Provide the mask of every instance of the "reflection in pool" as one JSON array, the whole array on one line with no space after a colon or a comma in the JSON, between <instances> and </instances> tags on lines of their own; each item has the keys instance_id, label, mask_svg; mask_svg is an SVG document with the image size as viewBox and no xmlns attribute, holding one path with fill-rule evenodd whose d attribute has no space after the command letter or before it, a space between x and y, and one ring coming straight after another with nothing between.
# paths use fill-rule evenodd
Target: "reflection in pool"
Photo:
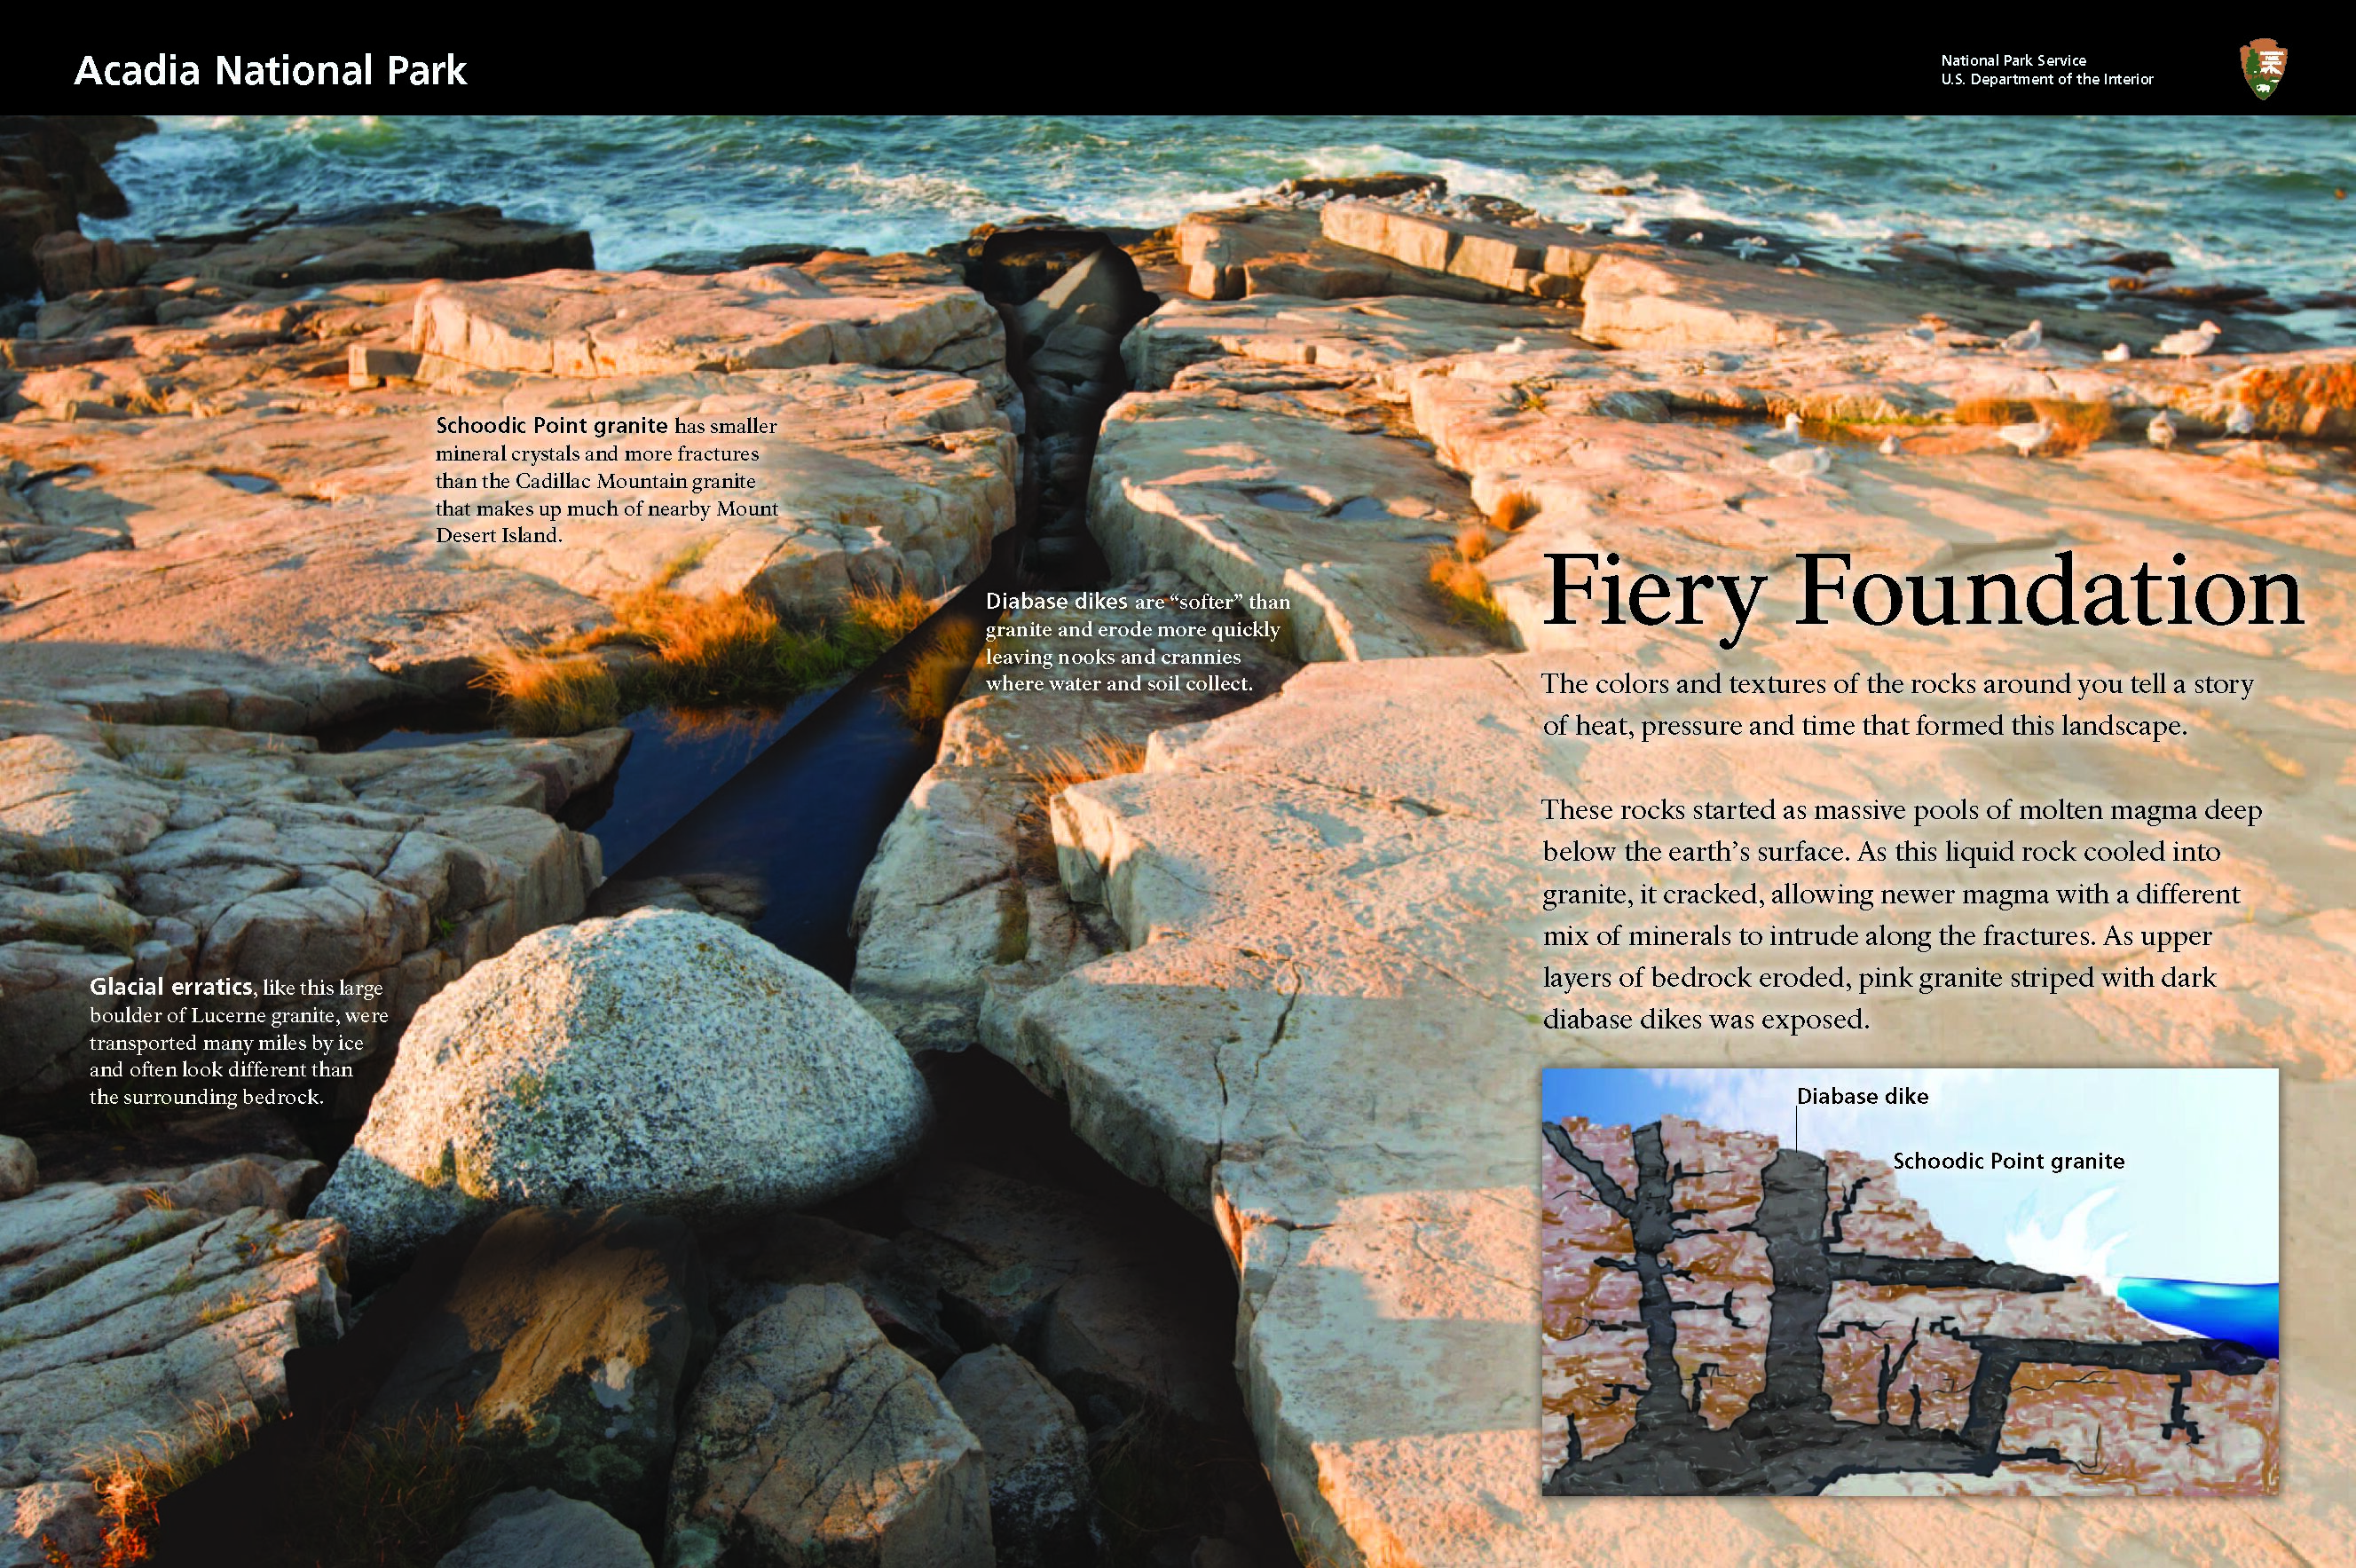
<instances>
[{"instance_id":1,"label":"reflection in pool","mask_svg":"<svg viewBox=\"0 0 2356 1568\"><path fill-rule=\"evenodd\" d=\"M568 801L559 815L568 825L598 837L609 873L672 827L838 689L832 685L806 693L784 707L743 707L709 711L649 707L622 720L634 737L620 767L606 782ZM390 712L320 732L323 751L403 749L502 738L508 735L480 705L445 704Z\"/></svg>"}]
</instances>

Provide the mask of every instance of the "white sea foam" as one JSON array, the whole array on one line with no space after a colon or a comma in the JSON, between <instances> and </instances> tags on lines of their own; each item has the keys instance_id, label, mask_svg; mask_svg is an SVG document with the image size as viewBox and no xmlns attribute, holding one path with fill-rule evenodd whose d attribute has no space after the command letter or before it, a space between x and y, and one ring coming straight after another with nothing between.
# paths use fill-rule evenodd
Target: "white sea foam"
<instances>
[{"instance_id":1,"label":"white sea foam","mask_svg":"<svg viewBox=\"0 0 2356 1568\"><path fill-rule=\"evenodd\" d=\"M2111 1254L2129 1238L2125 1230L2096 1241L2090 1222L2094 1213L2116 1195L2116 1187L2106 1187L2078 1201L2051 1231L2046 1230L2038 1214L2025 1211L2006 1233L2006 1249L2012 1261L2025 1266L2070 1276L2092 1278L2106 1292L2115 1292L2118 1277L2110 1267Z\"/></svg>"}]
</instances>

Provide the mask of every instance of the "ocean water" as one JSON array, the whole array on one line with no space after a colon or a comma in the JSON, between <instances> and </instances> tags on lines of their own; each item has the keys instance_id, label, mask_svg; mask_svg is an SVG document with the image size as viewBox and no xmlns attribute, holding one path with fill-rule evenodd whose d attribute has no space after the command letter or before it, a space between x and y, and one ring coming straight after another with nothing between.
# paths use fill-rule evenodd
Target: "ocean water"
<instances>
[{"instance_id":1,"label":"ocean water","mask_svg":"<svg viewBox=\"0 0 2356 1568\"><path fill-rule=\"evenodd\" d=\"M2234 119L1569 117L734 116L174 117L158 136L128 143L110 167L134 203L130 219L92 228L121 235L218 229L244 209L294 201L315 212L369 202L422 199L494 203L513 215L585 226L602 266L629 268L671 252L796 240L888 250L937 245L980 224L1044 211L1084 221L1155 226L1196 208L1239 200L1292 176L1400 168L1445 174L1455 191L1503 194L1561 220L1617 221L1629 203L1648 220L1714 219L1820 241L1834 262L1901 232L2000 250L2063 245L2081 240L2170 252L2184 280L2256 284L2285 298L2356 288L2356 202L2334 194L2356 186L2356 119L2268 116ZM2356 314L2305 311L2297 327L2356 337Z\"/></svg>"}]
</instances>

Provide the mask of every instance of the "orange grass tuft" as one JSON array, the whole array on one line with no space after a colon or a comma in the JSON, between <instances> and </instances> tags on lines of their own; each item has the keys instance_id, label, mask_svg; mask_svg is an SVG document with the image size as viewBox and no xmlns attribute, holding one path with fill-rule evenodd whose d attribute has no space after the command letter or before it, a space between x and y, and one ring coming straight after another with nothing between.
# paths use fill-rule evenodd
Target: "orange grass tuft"
<instances>
[{"instance_id":1,"label":"orange grass tuft","mask_svg":"<svg viewBox=\"0 0 2356 1568\"><path fill-rule=\"evenodd\" d=\"M1523 490L1508 490L1500 496L1492 509L1488 519L1489 526L1502 532L1515 532L1539 510L1536 499Z\"/></svg>"},{"instance_id":2,"label":"orange grass tuft","mask_svg":"<svg viewBox=\"0 0 2356 1568\"><path fill-rule=\"evenodd\" d=\"M912 589L854 592L836 615L810 625L788 624L766 603L737 594L694 596L667 585L680 574L669 570L653 583L611 601L615 623L544 650L508 649L487 657L476 684L491 692L500 720L520 734L568 734L617 723L625 713L653 703L708 707L734 703L782 701L862 668L928 618L934 607ZM591 650L604 647L636 647L650 656L615 668Z\"/></svg>"},{"instance_id":3,"label":"orange grass tuft","mask_svg":"<svg viewBox=\"0 0 2356 1568\"><path fill-rule=\"evenodd\" d=\"M1476 564L1454 551L1435 551L1430 564L1428 577L1430 585L1451 618L1482 632L1493 641L1511 646L1509 621Z\"/></svg>"},{"instance_id":4,"label":"orange grass tuft","mask_svg":"<svg viewBox=\"0 0 2356 1568\"><path fill-rule=\"evenodd\" d=\"M2036 417L2050 422L2054 431L2046 442L2045 452L2057 456L2075 455L2111 434L2114 426L2114 413L2108 404L2056 399L2033 399L2029 405Z\"/></svg>"},{"instance_id":5,"label":"orange grass tuft","mask_svg":"<svg viewBox=\"0 0 2356 1568\"><path fill-rule=\"evenodd\" d=\"M1955 404L1952 416L1954 423L1965 424L1997 425L2029 423L2034 416L2030 404L2024 401L1993 398L1974 398Z\"/></svg>"}]
</instances>

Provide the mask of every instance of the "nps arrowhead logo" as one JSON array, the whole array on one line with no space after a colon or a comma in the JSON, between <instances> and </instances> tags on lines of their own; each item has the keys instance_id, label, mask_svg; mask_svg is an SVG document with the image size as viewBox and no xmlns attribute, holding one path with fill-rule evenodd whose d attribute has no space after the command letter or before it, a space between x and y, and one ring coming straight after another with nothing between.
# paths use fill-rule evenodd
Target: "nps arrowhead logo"
<instances>
[{"instance_id":1,"label":"nps arrowhead logo","mask_svg":"<svg viewBox=\"0 0 2356 1568\"><path fill-rule=\"evenodd\" d=\"M2272 38L2259 38L2242 46L2239 52L2244 81L2255 96L2262 101L2270 99L2281 83L2286 69L2287 50Z\"/></svg>"}]
</instances>

